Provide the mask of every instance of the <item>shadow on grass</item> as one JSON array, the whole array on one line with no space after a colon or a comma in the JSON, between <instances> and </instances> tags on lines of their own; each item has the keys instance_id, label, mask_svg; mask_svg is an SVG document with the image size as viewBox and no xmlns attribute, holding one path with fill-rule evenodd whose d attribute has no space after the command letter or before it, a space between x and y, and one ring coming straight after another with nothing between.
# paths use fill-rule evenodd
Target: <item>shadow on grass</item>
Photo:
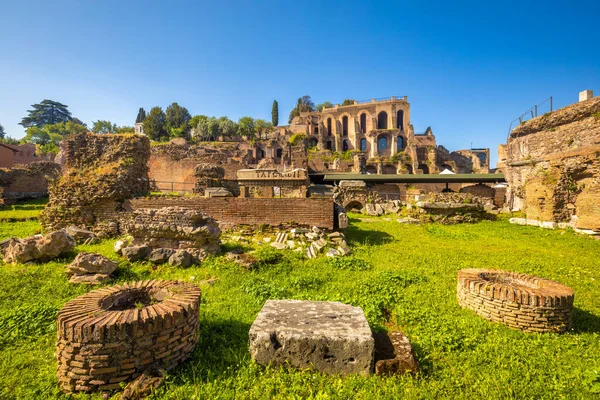
<instances>
[{"instance_id":1,"label":"shadow on grass","mask_svg":"<svg viewBox=\"0 0 600 400\"><path fill-rule=\"evenodd\" d=\"M350 224L344 231L346 239L349 244L357 244L380 245L388 243L394 240L393 236L385 232L379 231L363 230L358 228L356 225ZM359 220L354 220L355 223ZM349 221L353 221L352 219Z\"/></svg>"},{"instance_id":2,"label":"shadow on grass","mask_svg":"<svg viewBox=\"0 0 600 400\"><path fill-rule=\"evenodd\" d=\"M573 331L576 333L600 333L600 317L585 310L574 307L573 310Z\"/></svg>"}]
</instances>

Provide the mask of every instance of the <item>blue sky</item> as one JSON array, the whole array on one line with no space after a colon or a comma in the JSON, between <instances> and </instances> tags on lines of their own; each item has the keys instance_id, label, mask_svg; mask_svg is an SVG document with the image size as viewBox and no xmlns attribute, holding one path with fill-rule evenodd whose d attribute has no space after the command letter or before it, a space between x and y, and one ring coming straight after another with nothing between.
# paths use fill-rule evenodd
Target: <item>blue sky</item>
<instances>
[{"instance_id":1,"label":"blue sky","mask_svg":"<svg viewBox=\"0 0 600 400\"><path fill-rule=\"evenodd\" d=\"M555 108L575 102L580 90L592 89L600 96L600 5L598 1L554 2L471 2L363 1L292 2L236 1L221 2L179 1L32 1L0 0L0 121L9 135L20 139L25 133L18 123L30 105L47 98L68 104L73 115L90 124L92 120L107 119L120 125L132 125L139 107L165 106L175 101L189 109L192 114L226 115L235 120L244 115L270 120L271 101L278 99L281 123L287 122L287 116L299 96L310 95L316 103L328 100L335 103L351 97L358 100L406 94L411 104L412 122L417 133L431 126L439 144L451 150L473 147L491 147L495 164L497 145L505 141L510 122L535 104L553 95Z\"/></svg>"}]
</instances>

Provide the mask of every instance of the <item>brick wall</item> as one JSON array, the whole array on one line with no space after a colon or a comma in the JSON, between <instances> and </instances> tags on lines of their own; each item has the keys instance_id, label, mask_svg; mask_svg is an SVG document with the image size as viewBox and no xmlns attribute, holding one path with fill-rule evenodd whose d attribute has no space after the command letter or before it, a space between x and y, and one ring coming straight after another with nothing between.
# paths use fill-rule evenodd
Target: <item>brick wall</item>
<instances>
[{"instance_id":1,"label":"brick wall","mask_svg":"<svg viewBox=\"0 0 600 400\"><path fill-rule=\"evenodd\" d=\"M153 197L149 198L140 198L129 200L130 209L147 208L157 208L178 206L195 209L206 213L216 219L222 227L228 227L238 225L257 225L264 224L276 226L293 222L298 225L315 226L328 229L334 229L334 209L332 199L294 198L239 198L231 197L227 198L173 197Z\"/></svg>"}]
</instances>

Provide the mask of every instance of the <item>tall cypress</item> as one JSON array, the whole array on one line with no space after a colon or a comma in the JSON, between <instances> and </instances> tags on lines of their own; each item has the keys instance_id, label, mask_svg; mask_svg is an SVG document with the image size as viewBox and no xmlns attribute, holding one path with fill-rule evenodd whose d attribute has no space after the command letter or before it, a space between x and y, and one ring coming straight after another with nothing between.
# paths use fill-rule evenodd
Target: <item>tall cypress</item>
<instances>
[{"instance_id":1,"label":"tall cypress","mask_svg":"<svg viewBox=\"0 0 600 400\"><path fill-rule=\"evenodd\" d=\"M278 126L279 113L278 110L278 103L275 99L273 102L272 109L272 122L273 126Z\"/></svg>"}]
</instances>

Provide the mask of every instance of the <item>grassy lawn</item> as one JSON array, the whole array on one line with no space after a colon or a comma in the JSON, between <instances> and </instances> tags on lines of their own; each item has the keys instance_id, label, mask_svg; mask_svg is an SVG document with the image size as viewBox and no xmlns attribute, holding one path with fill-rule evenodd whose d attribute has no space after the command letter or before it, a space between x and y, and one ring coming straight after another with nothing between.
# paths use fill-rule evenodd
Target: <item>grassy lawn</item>
<instances>
[{"instance_id":1,"label":"grassy lawn","mask_svg":"<svg viewBox=\"0 0 600 400\"><path fill-rule=\"evenodd\" d=\"M200 342L189 360L169 375L154 397L159 399L278 398L344 398L373 399L377 398L544 399L600 399L600 241L566 232L511 225L504 219L471 225L449 226L430 225L414 226L400 225L396 221L352 215L346 235L355 252L350 258L306 260L293 251L279 252L266 248L259 253L264 261L257 271L248 271L217 256L200 266L184 269L140 263L128 264L112 251L113 240L87 246L78 246L77 251L96 251L121 262L115 276L118 282L150 278L179 279L197 282L213 277L219 278L213 286L203 285ZM285 298L340 301L363 307L372 329L402 329L415 347L422 372L416 377L350 377L327 376L312 372L260 367L251 362L248 351L248 330L265 300L271 298ZM55 376L56 362L54 356L56 314L63 303L91 289L68 284L63 267L73 258L73 254L60 260L36 265L0 265L0 398L41 399L61 397ZM575 289L574 329L566 334L528 334L489 322L458 306L456 299L456 272L467 267L497 268L533 274L559 281ZM0 222L0 239L13 235L24 236L41 230L36 221L5 222ZM102 398L98 395L79 395L74 398Z\"/></svg>"}]
</instances>

